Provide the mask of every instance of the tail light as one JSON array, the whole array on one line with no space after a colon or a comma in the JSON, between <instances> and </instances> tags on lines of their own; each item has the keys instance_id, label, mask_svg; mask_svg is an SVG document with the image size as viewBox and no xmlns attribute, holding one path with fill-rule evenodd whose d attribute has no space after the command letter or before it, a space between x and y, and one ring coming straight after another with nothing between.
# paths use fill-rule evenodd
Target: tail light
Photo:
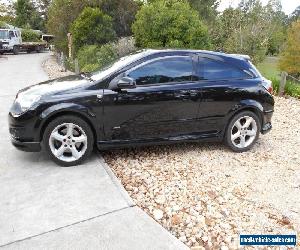
<instances>
[{"instance_id":1,"label":"tail light","mask_svg":"<svg viewBox=\"0 0 300 250\"><path fill-rule=\"evenodd\" d=\"M263 78L262 85L271 95L273 91L272 82L272 81L265 78Z\"/></svg>"}]
</instances>

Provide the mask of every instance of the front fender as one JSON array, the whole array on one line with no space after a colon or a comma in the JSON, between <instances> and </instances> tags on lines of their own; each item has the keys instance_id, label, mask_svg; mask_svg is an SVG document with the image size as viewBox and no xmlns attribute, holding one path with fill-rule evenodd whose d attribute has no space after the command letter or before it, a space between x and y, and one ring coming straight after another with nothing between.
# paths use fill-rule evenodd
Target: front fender
<instances>
[{"instance_id":1,"label":"front fender","mask_svg":"<svg viewBox=\"0 0 300 250\"><path fill-rule=\"evenodd\" d=\"M48 117L55 115L56 113L69 111L73 112L77 112L85 116L93 118L93 117L97 117L96 116L91 110L84 106L79 104L71 103L60 103L62 104L57 104L50 107L45 110L40 114L40 118L43 120Z\"/></svg>"},{"instance_id":2,"label":"front fender","mask_svg":"<svg viewBox=\"0 0 300 250\"><path fill-rule=\"evenodd\" d=\"M96 123L94 121L96 118L96 116L91 110L84 106L79 104L71 103L61 103L49 107L44 110L44 111L40 113L39 118L34 127L40 131L40 138L41 138L43 130L44 130L50 120L57 116L57 115L65 113L71 113L75 115L77 114L78 116L82 117L89 122L92 126Z\"/></svg>"}]
</instances>

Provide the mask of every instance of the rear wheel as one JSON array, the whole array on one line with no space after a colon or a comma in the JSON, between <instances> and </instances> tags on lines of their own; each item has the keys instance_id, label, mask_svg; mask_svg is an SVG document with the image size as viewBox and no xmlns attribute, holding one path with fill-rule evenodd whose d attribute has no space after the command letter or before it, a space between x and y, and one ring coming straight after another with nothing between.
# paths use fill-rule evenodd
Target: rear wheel
<instances>
[{"instance_id":1,"label":"rear wheel","mask_svg":"<svg viewBox=\"0 0 300 250\"><path fill-rule=\"evenodd\" d=\"M252 148L255 143L259 137L259 134L261 130L261 126L260 121L257 115L250 111L245 111L240 113L233 117L229 124L227 128L225 139L226 143L233 151L238 152L243 152L247 151Z\"/></svg>"},{"instance_id":2,"label":"rear wheel","mask_svg":"<svg viewBox=\"0 0 300 250\"><path fill-rule=\"evenodd\" d=\"M45 147L47 152L51 155L52 159L58 164L65 167L75 166L83 162L91 153L93 149L94 140L92 131L89 125L83 120L75 116L63 116L65 117L60 117L51 122L47 127L44 134L43 141Z\"/></svg>"},{"instance_id":3,"label":"rear wheel","mask_svg":"<svg viewBox=\"0 0 300 250\"><path fill-rule=\"evenodd\" d=\"M14 55L18 55L20 50L18 46L14 46L13 49L13 53Z\"/></svg>"}]
</instances>

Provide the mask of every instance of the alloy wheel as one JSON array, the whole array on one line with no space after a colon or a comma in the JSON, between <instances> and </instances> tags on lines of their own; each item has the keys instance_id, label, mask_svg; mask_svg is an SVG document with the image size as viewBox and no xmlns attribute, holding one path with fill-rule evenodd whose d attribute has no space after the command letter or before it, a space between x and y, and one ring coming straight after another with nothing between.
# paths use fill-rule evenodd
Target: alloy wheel
<instances>
[{"instance_id":1,"label":"alloy wheel","mask_svg":"<svg viewBox=\"0 0 300 250\"><path fill-rule=\"evenodd\" d=\"M49 139L49 145L52 152L55 157L60 160L66 162L72 162L80 159L85 153L87 149L87 136L84 130L79 126L75 124L71 123L65 123L57 126L51 133Z\"/></svg>"},{"instance_id":2,"label":"alloy wheel","mask_svg":"<svg viewBox=\"0 0 300 250\"><path fill-rule=\"evenodd\" d=\"M246 148L252 144L254 142L257 135L257 131L258 129L257 124L254 118L249 116L243 116L238 119L233 125L231 129L231 141L235 147L239 148L241 149Z\"/></svg>"}]
</instances>

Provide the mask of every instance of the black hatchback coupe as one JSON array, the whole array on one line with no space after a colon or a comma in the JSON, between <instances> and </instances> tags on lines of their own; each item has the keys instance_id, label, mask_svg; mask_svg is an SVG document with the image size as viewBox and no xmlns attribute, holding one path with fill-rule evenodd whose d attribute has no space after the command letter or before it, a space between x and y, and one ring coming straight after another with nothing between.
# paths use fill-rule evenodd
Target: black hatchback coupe
<instances>
[{"instance_id":1,"label":"black hatchback coupe","mask_svg":"<svg viewBox=\"0 0 300 250\"><path fill-rule=\"evenodd\" d=\"M240 152L249 150L255 143L260 133L264 134L271 129L271 119L274 109L274 100L271 94L272 90L271 82L265 79L252 64L247 56L195 50L143 50L117 60L109 66L91 74L83 73L41 83L24 89L19 92L9 113L9 128L13 145L24 151L40 151L43 146L55 162L63 166L77 165L87 158L95 145L101 150L119 147L194 141L224 141L233 151Z\"/></svg>"}]
</instances>

